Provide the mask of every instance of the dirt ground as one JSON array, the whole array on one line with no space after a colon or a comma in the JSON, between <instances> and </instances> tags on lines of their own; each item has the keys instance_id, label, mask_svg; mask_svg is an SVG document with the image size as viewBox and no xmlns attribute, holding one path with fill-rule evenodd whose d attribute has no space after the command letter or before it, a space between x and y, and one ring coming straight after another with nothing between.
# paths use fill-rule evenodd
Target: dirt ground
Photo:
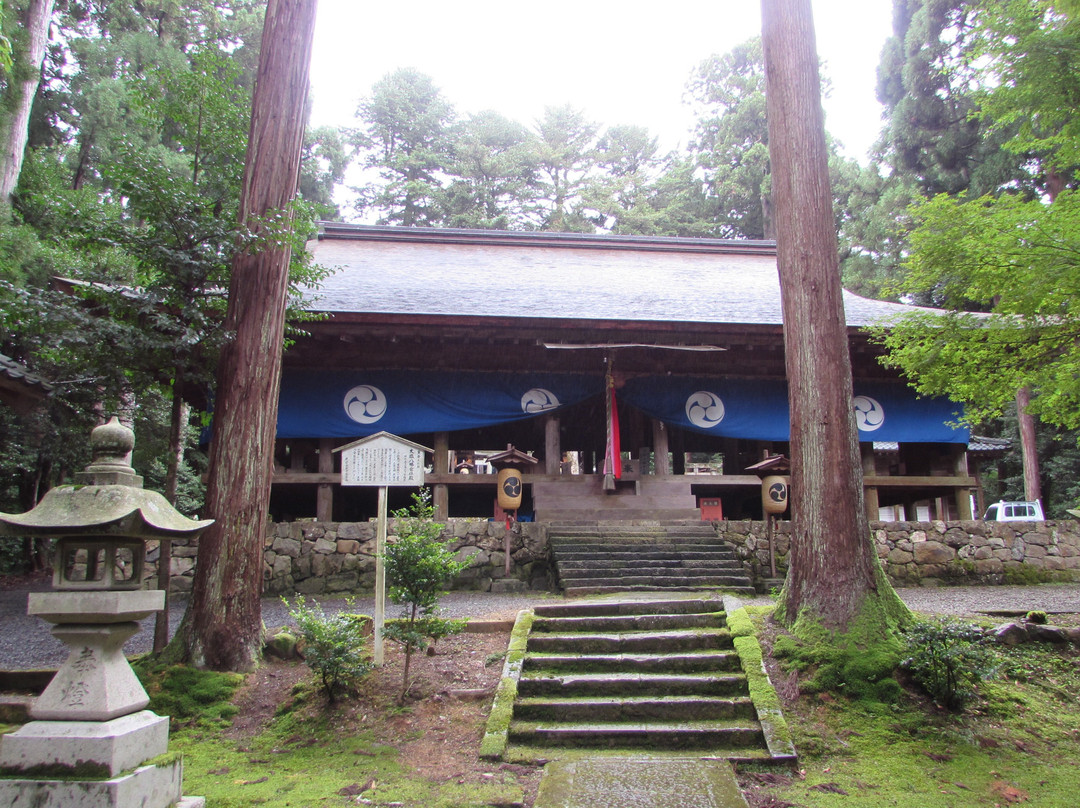
<instances>
[{"instance_id":1,"label":"dirt ground","mask_svg":"<svg viewBox=\"0 0 1080 808\"><path fill-rule=\"evenodd\" d=\"M500 675L510 634L504 633L466 633L439 640L434 657L422 654L413 657L410 673L411 683L404 709L396 709L395 699L400 690L404 656L397 647L387 643L385 665L372 673L357 694L339 698L334 723L345 729L352 723L359 731L373 731L378 742L400 749L399 759L421 776L435 782L480 783L499 771L511 774L523 788L526 808L535 800L541 768L481 761L477 754ZM294 685L312 675L303 663L271 661L247 678L235 700L240 711L225 734L239 743L259 733L268 724L280 706L293 698ZM324 696L319 692L307 709L327 709Z\"/></svg>"}]
</instances>

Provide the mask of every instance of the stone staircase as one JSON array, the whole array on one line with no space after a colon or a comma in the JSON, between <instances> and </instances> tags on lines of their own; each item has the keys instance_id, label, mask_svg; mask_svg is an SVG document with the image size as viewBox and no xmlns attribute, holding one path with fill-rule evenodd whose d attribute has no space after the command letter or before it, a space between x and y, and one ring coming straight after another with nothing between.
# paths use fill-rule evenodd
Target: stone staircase
<instances>
[{"instance_id":1,"label":"stone staircase","mask_svg":"<svg viewBox=\"0 0 1080 808\"><path fill-rule=\"evenodd\" d=\"M772 760L767 743L719 599L690 599L610 603L587 603L537 606L523 656L507 738L511 759L557 758L566 750L634 750L638 753L708 754L735 760Z\"/></svg>"},{"instance_id":2,"label":"stone staircase","mask_svg":"<svg viewBox=\"0 0 1080 808\"><path fill-rule=\"evenodd\" d=\"M709 523L639 525L618 523L556 524L549 525L548 534L554 563L561 586L567 596L622 592L667 591L671 592L719 589L732 593L752 595L755 591L750 578L730 547L719 539Z\"/></svg>"}]
</instances>

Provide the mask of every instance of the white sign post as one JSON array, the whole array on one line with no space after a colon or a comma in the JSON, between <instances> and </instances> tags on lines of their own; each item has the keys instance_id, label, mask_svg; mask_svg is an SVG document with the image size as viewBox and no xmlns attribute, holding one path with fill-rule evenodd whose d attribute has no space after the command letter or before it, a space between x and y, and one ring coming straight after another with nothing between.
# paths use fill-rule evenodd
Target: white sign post
<instances>
[{"instance_id":1,"label":"white sign post","mask_svg":"<svg viewBox=\"0 0 1080 808\"><path fill-rule=\"evenodd\" d=\"M379 486L376 543L376 570L373 660L375 666L382 666L384 657L383 634L385 619L385 566L384 557L387 535L387 503L389 486L421 487L424 483L425 455L434 451L384 431L333 450L342 453L342 486Z\"/></svg>"}]
</instances>

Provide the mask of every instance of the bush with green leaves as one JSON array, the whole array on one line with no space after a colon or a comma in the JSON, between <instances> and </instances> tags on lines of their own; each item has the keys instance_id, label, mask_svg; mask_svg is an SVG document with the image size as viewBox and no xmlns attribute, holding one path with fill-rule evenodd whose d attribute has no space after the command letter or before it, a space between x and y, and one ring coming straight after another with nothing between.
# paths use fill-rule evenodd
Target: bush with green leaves
<instances>
[{"instance_id":1,"label":"bush with green leaves","mask_svg":"<svg viewBox=\"0 0 1080 808\"><path fill-rule=\"evenodd\" d=\"M961 709L977 696L976 686L982 680L992 678L996 673L995 658L986 644L985 636L979 627L948 616L927 621L916 622L906 633L907 651L909 655L903 663L917 684L937 703L949 709Z\"/></svg>"},{"instance_id":2,"label":"bush with green leaves","mask_svg":"<svg viewBox=\"0 0 1080 808\"><path fill-rule=\"evenodd\" d=\"M390 601L404 607L401 620L387 622L383 636L403 647L405 655L402 689L397 701L403 704L409 685L409 671L412 654L426 649L428 642L464 629L464 622L439 617L438 599L454 577L468 567L468 561L458 561L442 540L443 525L433 520L434 513L429 490L423 489L413 496L413 506L393 511L396 537L387 546L383 556Z\"/></svg>"},{"instance_id":3,"label":"bush with green leaves","mask_svg":"<svg viewBox=\"0 0 1080 808\"><path fill-rule=\"evenodd\" d=\"M303 656L307 664L318 677L330 703L335 702L339 691L352 687L367 675L372 668L363 630L364 621L356 615L342 612L327 615L318 603L308 605L301 595L293 605L288 604L290 617L295 621L303 643Z\"/></svg>"}]
</instances>

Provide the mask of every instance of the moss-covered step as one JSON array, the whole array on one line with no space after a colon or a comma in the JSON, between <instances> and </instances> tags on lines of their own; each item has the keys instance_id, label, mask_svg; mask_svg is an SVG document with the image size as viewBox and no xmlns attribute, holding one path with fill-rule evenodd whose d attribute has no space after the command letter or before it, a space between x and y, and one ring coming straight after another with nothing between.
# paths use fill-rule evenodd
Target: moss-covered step
<instances>
[{"instance_id":1,"label":"moss-covered step","mask_svg":"<svg viewBox=\"0 0 1080 808\"><path fill-rule=\"evenodd\" d=\"M616 602L601 600L566 603L540 604L534 607L535 618L636 615L709 613L723 610L723 603L720 598L704 599L697 597L687 597L674 599L653 599Z\"/></svg>"},{"instance_id":2,"label":"moss-covered step","mask_svg":"<svg viewBox=\"0 0 1080 808\"><path fill-rule=\"evenodd\" d=\"M568 672L629 672L652 673L689 673L713 671L736 671L740 669L739 655L732 649L714 649L695 653L675 653L657 654L635 653L593 654L586 656L575 654L549 653L526 653L522 663L522 670L530 672L543 671L551 673Z\"/></svg>"},{"instance_id":3,"label":"moss-covered step","mask_svg":"<svg viewBox=\"0 0 1080 808\"><path fill-rule=\"evenodd\" d=\"M717 750L764 745L761 727L756 720L703 720L639 722L541 722L519 721L515 719L509 725L509 741L514 744L553 747L609 747L628 748Z\"/></svg>"},{"instance_id":4,"label":"moss-covered step","mask_svg":"<svg viewBox=\"0 0 1080 808\"><path fill-rule=\"evenodd\" d=\"M636 696L654 694L663 694L669 696L732 696L747 693L747 680L744 673L717 673L673 675L620 672L557 675L541 673L523 676L518 683L518 694L522 697L547 696L575 697Z\"/></svg>"},{"instance_id":5,"label":"moss-covered step","mask_svg":"<svg viewBox=\"0 0 1080 808\"><path fill-rule=\"evenodd\" d=\"M699 629L679 631L634 631L603 633L538 633L530 636L528 646L530 651L568 654L667 653L732 648L731 633L726 629Z\"/></svg>"},{"instance_id":6,"label":"moss-covered step","mask_svg":"<svg viewBox=\"0 0 1080 808\"><path fill-rule=\"evenodd\" d=\"M598 722L669 720L756 719L757 715L749 696L735 697L705 696L614 696L605 698L561 697L519 697L515 707L515 717L523 721Z\"/></svg>"},{"instance_id":7,"label":"moss-covered step","mask_svg":"<svg viewBox=\"0 0 1080 808\"><path fill-rule=\"evenodd\" d=\"M626 615L567 617L549 617L537 616L531 629L535 633L545 632L550 633L595 632L662 631L695 628L724 628L726 624L724 612L699 613Z\"/></svg>"}]
</instances>

